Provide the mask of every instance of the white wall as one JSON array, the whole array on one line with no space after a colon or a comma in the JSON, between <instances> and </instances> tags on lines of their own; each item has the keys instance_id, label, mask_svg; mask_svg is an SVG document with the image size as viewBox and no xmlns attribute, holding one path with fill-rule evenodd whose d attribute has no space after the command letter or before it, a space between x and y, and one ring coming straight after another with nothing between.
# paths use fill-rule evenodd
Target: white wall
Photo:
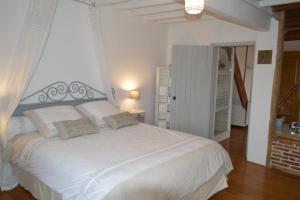
<instances>
[{"instance_id":1,"label":"white wall","mask_svg":"<svg viewBox=\"0 0 300 200\"><path fill-rule=\"evenodd\" d=\"M168 39L168 60L170 63L171 57L171 49L174 44L199 45L206 45L245 42L252 42L256 45L255 56L255 61L257 60L257 54L258 50L273 49L273 57L272 64L268 65L259 65L255 62L254 69L254 73L252 93L252 102L248 141L247 154L247 159L250 161L265 165L267 152L269 120L270 112L271 98L273 78L275 66L275 60L277 45L277 31L278 23L274 18L272 21L270 32L259 32L218 20L214 20L182 24L174 24L169 26Z\"/></svg>"},{"instance_id":2,"label":"white wall","mask_svg":"<svg viewBox=\"0 0 300 200\"><path fill-rule=\"evenodd\" d=\"M154 123L155 76L155 70L157 66L165 66L166 62L167 32L167 26L151 22L144 21L142 17L131 17L126 14L112 11L108 8L102 10L101 20L102 22L106 56L112 85L117 88L117 95L122 105L126 105L123 100L127 98L127 93L124 89L137 89L141 91L141 100L137 102L137 106L146 110L146 122ZM97 60L93 35L89 17L89 10L88 6L69 0L60 0L52 29L45 51L38 68L24 96L26 96L56 81L63 81L69 83L74 80L81 81L88 84L101 91L103 91L102 75ZM6 0L1 2L0 23L1 27L0 64L5 65L9 64L13 52L20 33L29 0Z\"/></svg>"},{"instance_id":3,"label":"white wall","mask_svg":"<svg viewBox=\"0 0 300 200\"><path fill-rule=\"evenodd\" d=\"M38 68L25 94L25 96L30 94L56 81L63 81L67 83L74 81L81 81L101 91L104 91L101 72L96 55L94 40L94 36L93 34L89 16L89 10L88 6L69 0L60 0L57 10L52 29L45 51Z\"/></svg>"},{"instance_id":4,"label":"white wall","mask_svg":"<svg viewBox=\"0 0 300 200\"><path fill-rule=\"evenodd\" d=\"M103 8L101 11L102 15L101 16L103 34L106 59L112 84L117 90L117 94L121 105L125 105L124 99L126 99L128 94L125 90L131 90L136 89L141 92L141 98L138 102L140 107L146 110L146 121L149 123L154 123L155 78L155 71L157 66L166 66L167 27L153 22L147 22L141 17L131 17L125 14L121 14L108 8Z\"/></svg>"},{"instance_id":5,"label":"white wall","mask_svg":"<svg viewBox=\"0 0 300 200\"><path fill-rule=\"evenodd\" d=\"M286 41L284 44L284 51L300 51L300 40L295 40L297 41Z\"/></svg>"}]
</instances>

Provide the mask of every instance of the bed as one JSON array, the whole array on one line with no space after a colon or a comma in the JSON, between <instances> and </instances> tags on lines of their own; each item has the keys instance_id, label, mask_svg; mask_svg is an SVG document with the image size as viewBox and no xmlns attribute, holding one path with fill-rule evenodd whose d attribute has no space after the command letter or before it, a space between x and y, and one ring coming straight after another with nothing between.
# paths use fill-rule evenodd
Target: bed
<instances>
[{"instance_id":1,"label":"bed","mask_svg":"<svg viewBox=\"0 0 300 200\"><path fill-rule=\"evenodd\" d=\"M44 138L37 132L33 132L16 136L8 143L9 157L13 171L21 186L28 190L36 198L42 200L69 200L73 199L84 200L113 200L117 199L124 200L136 200L141 199L145 200L188 199L208 199L217 192L227 187L227 176L233 168L227 152L216 142L196 136L171 130L164 129L141 123L117 129L103 128L98 133L77 137L67 140L63 140L58 137ZM30 108L37 106L24 106L16 111L17 115ZM103 98L98 99L94 97L84 101L107 101ZM77 99L75 104L79 104L83 101ZM63 104L70 104L70 101L64 101ZM50 105L43 103L41 107Z\"/></svg>"}]
</instances>

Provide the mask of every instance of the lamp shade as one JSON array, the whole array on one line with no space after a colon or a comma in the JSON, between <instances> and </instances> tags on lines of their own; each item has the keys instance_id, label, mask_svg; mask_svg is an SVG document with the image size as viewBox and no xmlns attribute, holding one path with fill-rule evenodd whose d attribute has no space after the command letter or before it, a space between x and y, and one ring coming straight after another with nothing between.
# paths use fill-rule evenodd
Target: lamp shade
<instances>
[{"instance_id":1,"label":"lamp shade","mask_svg":"<svg viewBox=\"0 0 300 200\"><path fill-rule=\"evenodd\" d=\"M129 94L129 98L132 99L139 99L140 97L140 92L138 91L130 91Z\"/></svg>"},{"instance_id":2,"label":"lamp shade","mask_svg":"<svg viewBox=\"0 0 300 200\"><path fill-rule=\"evenodd\" d=\"M204 9L204 0L185 0L185 9L188 14L200 14Z\"/></svg>"}]
</instances>

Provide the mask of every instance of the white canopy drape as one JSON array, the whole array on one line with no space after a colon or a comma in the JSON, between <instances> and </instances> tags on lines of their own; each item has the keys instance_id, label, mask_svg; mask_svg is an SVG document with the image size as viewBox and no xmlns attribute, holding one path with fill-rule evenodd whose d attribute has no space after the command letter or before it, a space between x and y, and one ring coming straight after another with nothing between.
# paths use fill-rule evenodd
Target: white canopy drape
<instances>
[{"instance_id":1,"label":"white canopy drape","mask_svg":"<svg viewBox=\"0 0 300 200\"><path fill-rule=\"evenodd\" d=\"M101 18L100 8L91 7L90 10L90 19L93 30L93 31L95 42L97 53L96 52L97 55L99 66L101 70L102 78L104 86L106 90L105 92L107 96L108 100L117 105L117 101L115 95L114 90L111 84L109 71L106 59L105 50L105 46L103 36L103 29L102 25Z\"/></svg>"},{"instance_id":2,"label":"white canopy drape","mask_svg":"<svg viewBox=\"0 0 300 200\"><path fill-rule=\"evenodd\" d=\"M58 0L30 0L30 2L20 37L10 66L1 66L0 71L0 129L1 143L0 156L6 144L5 133L7 124L10 118L18 104L26 88L38 65L46 45L56 11ZM11 174L9 163L4 163L0 158L0 182L1 190L8 190L16 186L17 182Z\"/></svg>"}]
</instances>

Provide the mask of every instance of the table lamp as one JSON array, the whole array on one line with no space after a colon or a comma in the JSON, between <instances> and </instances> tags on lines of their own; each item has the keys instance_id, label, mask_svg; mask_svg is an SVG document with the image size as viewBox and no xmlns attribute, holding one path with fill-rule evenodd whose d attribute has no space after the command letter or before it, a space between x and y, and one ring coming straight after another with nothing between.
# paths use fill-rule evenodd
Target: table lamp
<instances>
[{"instance_id":1,"label":"table lamp","mask_svg":"<svg viewBox=\"0 0 300 200\"><path fill-rule=\"evenodd\" d=\"M131 91L130 91L128 96L130 100L131 99L134 101L133 106L133 111L135 108L134 109L135 105L135 101L139 99L140 99L140 92L135 90Z\"/></svg>"}]
</instances>

